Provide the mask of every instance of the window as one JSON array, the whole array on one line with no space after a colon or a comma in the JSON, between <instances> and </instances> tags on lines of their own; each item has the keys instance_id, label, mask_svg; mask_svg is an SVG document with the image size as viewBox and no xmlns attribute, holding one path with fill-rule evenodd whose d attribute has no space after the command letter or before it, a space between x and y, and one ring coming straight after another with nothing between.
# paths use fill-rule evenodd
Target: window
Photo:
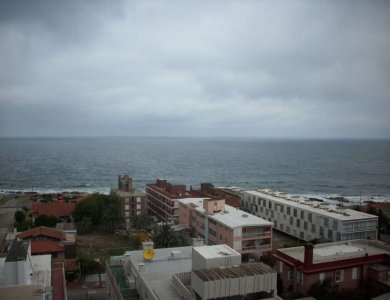
<instances>
[{"instance_id":1,"label":"window","mask_svg":"<svg viewBox=\"0 0 390 300\"><path fill-rule=\"evenodd\" d=\"M125 204L129 204L129 198L127 196L125 199Z\"/></svg>"},{"instance_id":2,"label":"window","mask_svg":"<svg viewBox=\"0 0 390 300\"><path fill-rule=\"evenodd\" d=\"M308 218L309 222L312 222L312 213L308 213Z\"/></svg>"},{"instance_id":3,"label":"window","mask_svg":"<svg viewBox=\"0 0 390 300\"><path fill-rule=\"evenodd\" d=\"M307 230L308 229L308 225L307 221L304 221L304 230Z\"/></svg>"},{"instance_id":4,"label":"window","mask_svg":"<svg viewBox=\"0 0 390 300\"><path fill-rule=\"evenodd\" d=\"M299 229L300 227L300 219L296 219L296 225Z\"/></svg>"},{"instance_id":5,"label":"window","mask_svg":"<svg viewBox=\"0 0 390 300\"><path fill-rule=\"evenodd\" d=\"M294 217L297 217L297 209L294 208L293 213Z\"/></svg>"},{"instance_id":6,"label":"window","mask_svg":"<svg viewBox=\"0 0 390 300\"><path fill-rule=\"evenodd\" d=\"M287 214L290 215L290 207L287 207Z\"/></svg>"},{"instance_id":7,"label":"window","mask_svg":"<svg viewBox=\"0 0 390 300\"><path fill-rule=\"evenodd\" d=\"M312 224L311 228L312 226L311 230L313 234L314 233L316 232L316 228L315 224Z\"/></svg>"},{"instance_id":8,"label":"window","mask_svg":"<svg viewBox=\"0 0 390 300\"><path fill-rule=\"evenodd\" d=\"M284 212L284 206L282 204L280 207L280 210L283 214Z\"/></svg>"},{"instance_id":9,"label":"window","mask_svg":"<svg viewBox=\"0 0 390 300\"><path fill-rule=\"evenodd\" d=\"M339 229L338 228L337 220L333 220L333 229L335 230Z\"/></svg>"},{"instance_id":10,"label":"window","mask_svg":"<svg viewBox=\"0 0 390 300\"><path fill-rule=\"evenodd\" d=\"M296 282L298 283L302 283L303 281L303 273L299 271L297 271Z\"/></svg>"},{"instance_id":11,"label":"window","mask_svg":"<svg viewBox=\"0 0 390 300\"><path fill-rule=\"evenodd\" d=\"M293 217L290 216L290 225L293 225Z\"/></svg>"},{"instance_id":12,"label":"window","mask_svg":"<svg viewBox=\"0 0 390 300\"><path fill-rule=\"evenodd\" d=\"M288 275L287 273L288 277L287 275L288 279L289 280L293 280L294 276L293 275L293 271L288 271Z\"/></svg>"},{"instance_id":13,"label":"window","mask_svg":"<svg viewBox=\"0 0 390 300\"><path fill-rule=\"evenodd\" d=\"M268 204L269 209L272 209L272 202L270 201L268 202L269 206Z\"/></svg>"},{"instance_id":14,"label":"window","mask_svg":"<svg viewBox=\"0 0 390 300\"><path fill-rule=\"evenodd\" d=\"M355 268L352 268L352 280L356 280L357 278L357 267L353 267Z\"/></svg>"},{"instance_id":15,"label":"window","mask_svg":"<svg viewBox=\"0 0 390 300\"><path fill-rule=\"evenodd\" d=\"M302 209L300 212L301 219L304 219L304 212Z\"/></svg>"},{"instance_id":16,"label":"window","mask_svg":"<svg viewBox=\"0 0 390 300\"><path fill-rule=\"evenodd\" d=\"M324 225L325 227L329 227L329 219L328 218L324 218Z\"/></svg>"},{"instance_id":17,"label":"window","mask_svg":"<svg viewBox=\"0 0 390 300\"><path fill-rule=\"evenodd\" d=\"M279 272L282 273L283 273L283 263L281 260L279 263Z\"/></svg>"},{"instance_id":18,"label":"window","mask_svg":"<svg viewBox=\"0 0 390 300\"><path fill-rule=\"evenodd\" d=\"M125 204L125 210L129 210L129 204Z\"/></svg>"},{"instance_id":19,"label":"window","mask_svg":"<svg viewBox=\"0 0 390 300\"><path fill-rule=\"evenodd\" d=\"M319 233L321 237L324 237L324 229L321 225L320 228Z\"/></svg>"},{"instance_id":20,"label":"window","mask_svg":"<svg viewBox=\"0 0 390 300\"><path fill-rule=\"evenodd\" d=\"M344 278L344 270L339 270L335 271L335 283L343 282Z\"/></svg>"},{"instance_id":21,"label":"window","mask_svg":"<svg viewBox=\"0 0 390 300\"><path fill-rule=\"evenodd\" d=\"M328 239L332 240L333 238L333 231L330 229L328 229Z\"/></svg>"},{"instance_id":22,"label":"window","mask_svg":"<svg viewBox=\"0 0 390 300\"><path fill-rule=\"evenodd\" d=\"M319 281L322 282L325 278L325 272L324 274L323 272L319 274Z\"/></svg>"}]
</instances>

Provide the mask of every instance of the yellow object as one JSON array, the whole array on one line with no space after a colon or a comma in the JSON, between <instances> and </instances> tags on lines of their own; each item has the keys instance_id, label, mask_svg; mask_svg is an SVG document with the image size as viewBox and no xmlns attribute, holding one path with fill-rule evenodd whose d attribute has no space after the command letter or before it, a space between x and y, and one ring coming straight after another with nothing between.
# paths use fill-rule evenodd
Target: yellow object
<instances>
[{"instance_id":1,"label":"yellow object","mask_svg":"<svg viewBox=\"0 0 390 300\"><path fill-rule=\"evenodd\" d=\"M154 255L155 254L153 249L145 249L143 252L144 259L149 261L153 259Z\"/></svg>"}]
</instances>

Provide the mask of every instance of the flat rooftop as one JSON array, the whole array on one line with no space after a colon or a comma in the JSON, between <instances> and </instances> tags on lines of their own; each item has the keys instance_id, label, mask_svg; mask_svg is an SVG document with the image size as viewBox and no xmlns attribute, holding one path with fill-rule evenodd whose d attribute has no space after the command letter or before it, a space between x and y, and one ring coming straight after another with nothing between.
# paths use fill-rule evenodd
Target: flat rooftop
<instances>
[{"instance_id":1,"label":"flat rooftop","mask_svg":"<svg viewBox=\"0 0 390 300\"><path fill-rule=\"evenodd\" d=\"M145 196L145 192L144 194L142 191L135 189L128 191L124 191L120 190L117 188L112 188L111 191L120 197L128 197L132 196L139 197Z\"/></svg>"},{"instance_id":2,"label":"flat rooftop","mask_svg":"<svg viewBox=\"0 0 390 300\"><path fill-rule=\"evenodd\" d=\"M241 254L236 251L228 246L224 244L220 244L222 245L203 246L193 247L194 251L196 251L203 257L207 259L212 258L214 258L223 257L235 255L234 256L239 255Z\"/></svg>"},{"instance_id":3,"label":"flat rooftop","mask_svg":"<svg viewBox=\"0 0 390 300\"><path fill-rule=\"evenodd\" d=\"M287 205L311 212L328 217L342 221L350 221L364 219L377 219L378 217L373 215L345 208L341 208L326 202L313 201L305 197L295 196L286 193L273 191L266 189L261 189L257 190L249 190L244 192L255 196L274 201L282 204Z\"/></svg>"},{"instance_id":4,"label":"flat rooftop","mask_svg":"<svg viewBox=\"0 0 390 300\"><path fill-rule=\"evenodd\" d=\"M45 255L35 255L31 256L31 261L33 272L31 279L31 285L40 285L46 287L51 287L51 257L50 253ZM6 275L7 277L5 266L6 258L0 258L0 287L6 282Z\"/></svg>"},{"instance_id":5,"label":"flat rooftop","mask_svg":"<svg viewBox=\"0 0 390 300\"><path fill-rule=\"evenodd\" d=\"M322 263L324 262L341 260L359 257L364 257L366 253L370 256L372 255L385 254L390 255L390 246L388 246L384 243L379 241L367 240L352 240L348 241L329 243L315 245L313 251L313 263ZM290 248L278 249L278 251L304 263L304 246Z\"/></svg>"},{"instance_id":6,"label":"flat rooftop","mask_svg":"<svg viewBox=\"0 0 390 300\"><path fill-rule=\"evenodd\" d=\"M192 271L203 281L212 281L225 279L238 278L249 276L257 276L260 274L268 274L277 273L273 269L266 265L261 263L249 263L247 264L243 264L239 266L235 266L220 268L214 268L198 270Z\"/></svg>"},{"instance_id":7,"label":"flat rooftop","mask_svg":"<svg viewBox=\"0 0 390 300\"><path fill-rule=\"evenodd\" d=\"M272 226L273 223L238 209L229 205L225 204L225 211L223 211L211 214L208 214L209 218L223 224L225 226L233 229L238 227L257 226ZM202 214L205 214L205 211L203 207L203 201L210 198L187 198L178 200L179 202L187 205L192 204L193 209L194 209Z\"/></svg>"},{"instance_id":8,"label":"flat rooftop","mask_svg":"<svg viewBox=\"0 0 390 300\"><path fill-rule=\"evenodd\" d=\"M127 251L124 255L130 255L131 263L135 269L139 270L139 264L144 263L144 270L138 274L144 279L144 281L148 289L153 293L157 294L160 299L183 299L174 289L171 284L173 274L191 271L192 263L192 246L180 247L173 248L155 249L155 255L152 261L145 261L144 259L142 250L136 251ZM172 251L180 252L179 258L172 258Z\"/></svg>"}]
</instances>

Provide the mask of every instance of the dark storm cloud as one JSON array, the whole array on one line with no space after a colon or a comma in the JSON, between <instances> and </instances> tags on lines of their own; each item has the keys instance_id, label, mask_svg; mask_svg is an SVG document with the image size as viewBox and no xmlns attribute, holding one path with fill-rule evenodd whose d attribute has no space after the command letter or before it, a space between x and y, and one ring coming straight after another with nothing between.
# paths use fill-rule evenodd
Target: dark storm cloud
<instances>
[{"instance_id":1,"label":"dark storm cloud","mask_svg":"<svg viewBox=\"0 0 390 300\"><path fill-rule=\"evenodd\" d=\"M266 1L151 2L147 1L2 1L0 7L0 136L53 135L211 135L317 137L390 137L390 60L390 39L388 33L390 26L390 11L387 1L354 2Z\"/></svg>"}]
</instances>

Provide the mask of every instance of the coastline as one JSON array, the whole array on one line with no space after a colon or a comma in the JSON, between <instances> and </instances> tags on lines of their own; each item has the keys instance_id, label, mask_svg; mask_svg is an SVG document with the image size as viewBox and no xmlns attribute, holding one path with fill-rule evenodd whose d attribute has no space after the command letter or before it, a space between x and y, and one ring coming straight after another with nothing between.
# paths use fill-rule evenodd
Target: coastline
<instances>
[{"instance_id":1,"label":"coastline","mask_svg":"<svg viewBox=\"0 0 390 300\"><path fill-rule=\"evenodd\" d=\"M333 204L339 204L341 203L345 206L349 206L358 204L363 203L373 202L384 203L390 202L390 195L346 195L333 193L329 194L321 193L288 193L291 194L308 198L315 198L321 201L327 202ZM27 194L32 195L55 194L63 194L86 195L97 193L108 195L110 192L111 187L102 187L100 188L93 188L71 189L38 189L34 190L28 189L0 189L0 196L9 195L23 195Z\"/></svg>"}]
</instances>

